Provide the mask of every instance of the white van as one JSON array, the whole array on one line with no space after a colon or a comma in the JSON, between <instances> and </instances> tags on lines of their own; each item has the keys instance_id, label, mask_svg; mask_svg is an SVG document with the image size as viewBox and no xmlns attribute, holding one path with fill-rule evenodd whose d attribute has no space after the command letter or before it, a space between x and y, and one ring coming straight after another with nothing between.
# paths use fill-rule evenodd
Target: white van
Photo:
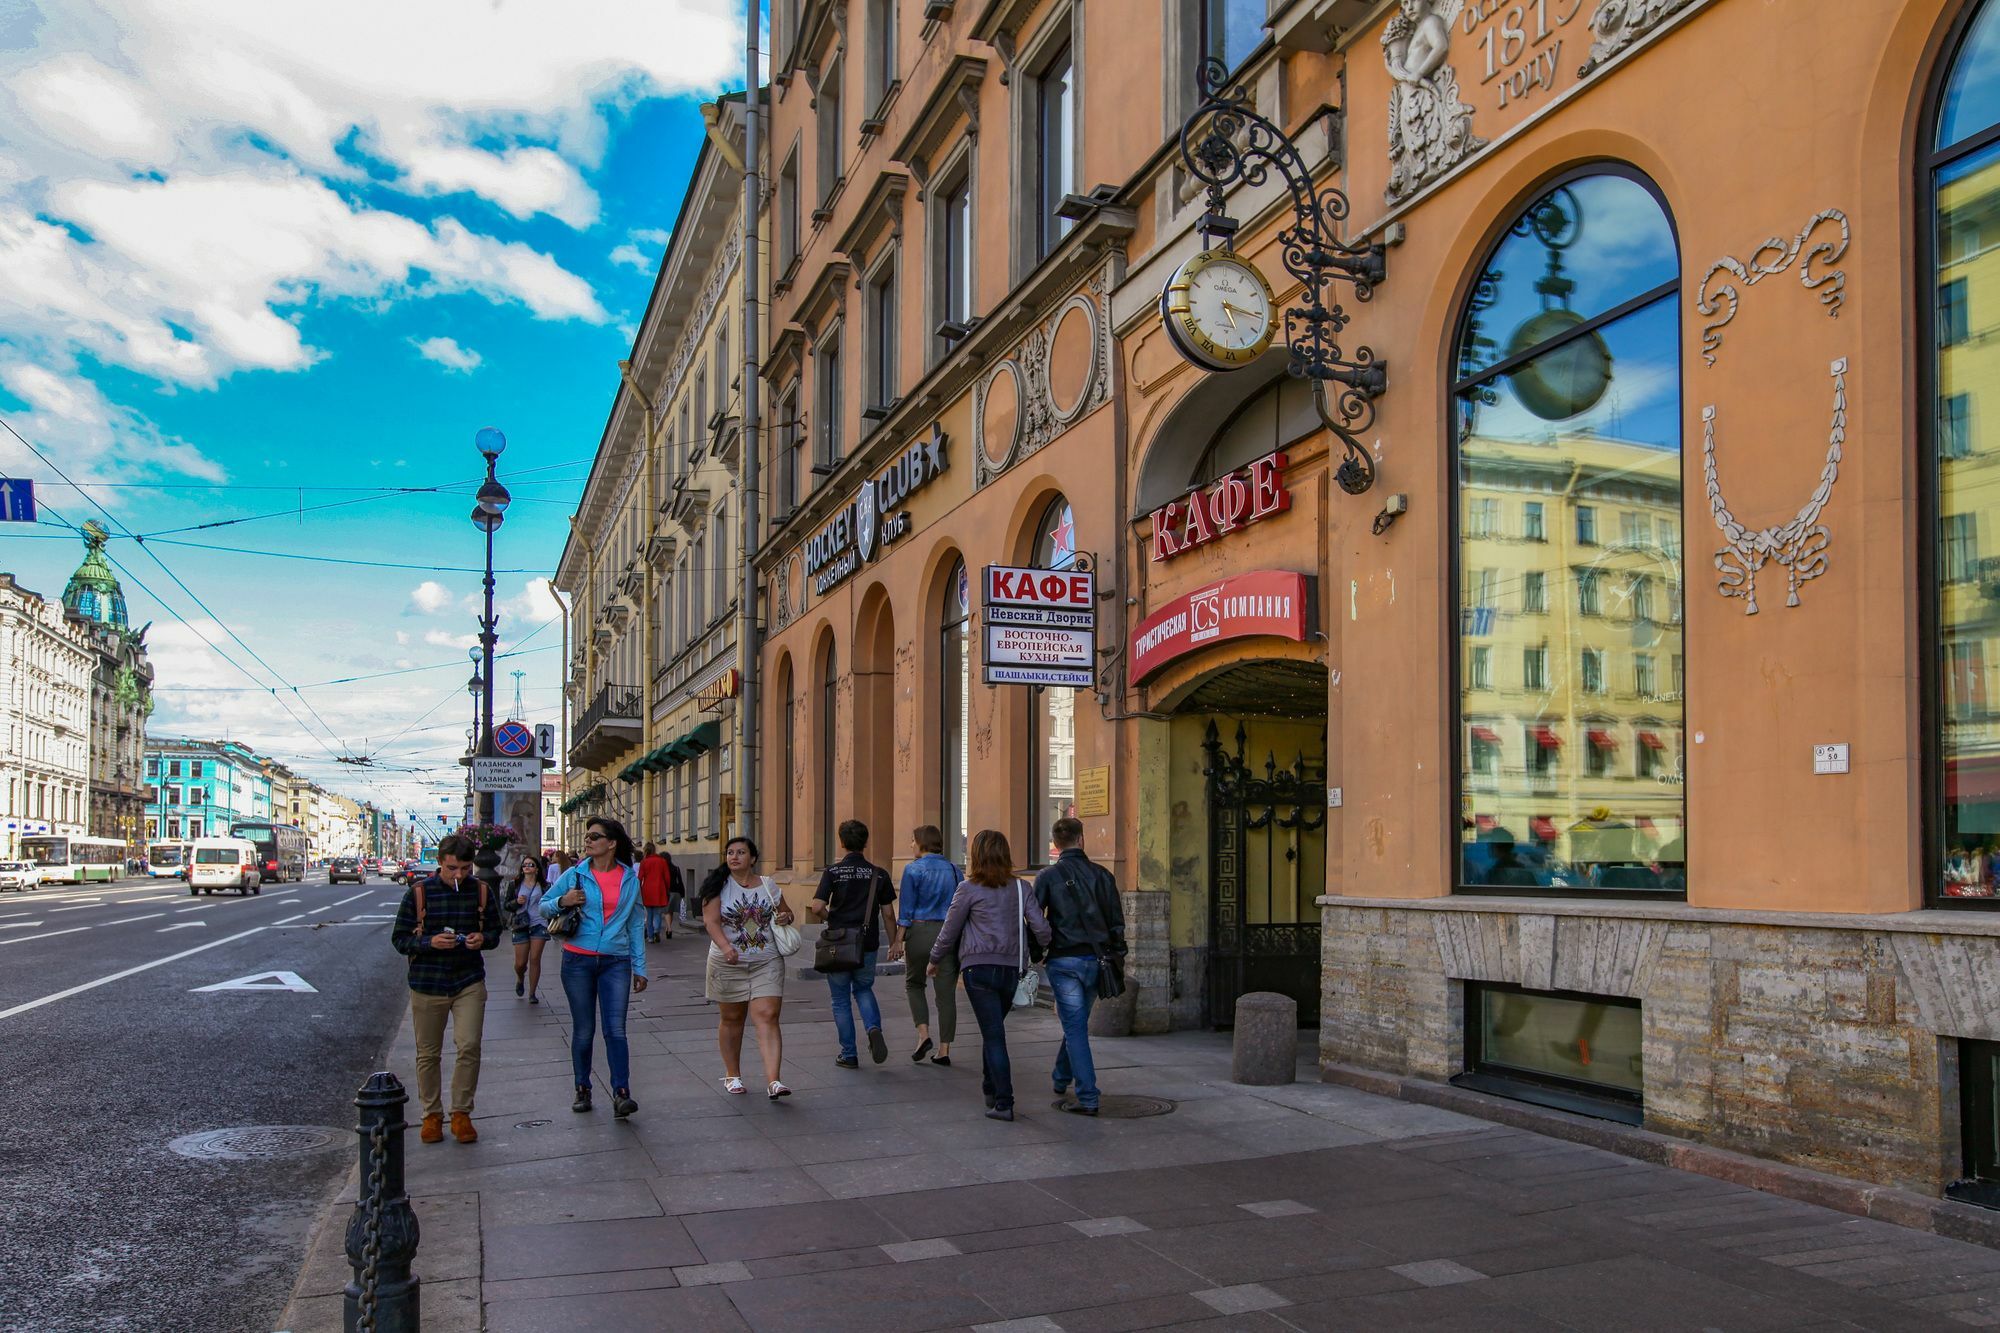
<instances>
[{"instance_id":1,"label":"white van","mask_svg":"<svg viewBox=\"0 0 2000 1333\"><path fill-rule=\"evenodd\" d=\"M193 841L188 867L188 881L191 895L234 889L240 894L261 893L261 855L255 843L240 838L206 838Z\"/></svg>"}]
</instances>

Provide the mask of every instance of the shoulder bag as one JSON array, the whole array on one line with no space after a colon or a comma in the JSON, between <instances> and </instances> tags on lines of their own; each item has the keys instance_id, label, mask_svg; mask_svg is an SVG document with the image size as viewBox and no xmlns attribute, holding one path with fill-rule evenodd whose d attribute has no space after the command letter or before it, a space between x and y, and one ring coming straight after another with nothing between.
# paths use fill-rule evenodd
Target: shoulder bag
<instances>
[{"instance_id":1,"label":"shoulder bag","mask_svg":"<svg viewBox=\"0 0 2000 1333\"><path fill-rule=\"evenodd\" d=\"M825 927L815 944L814 968L821 973L858 971L865 962L865 944L869 923L875 913L880 877L871 876L867 909L858 926Z\"/></svg>"},{"instance_id":2,"label":"shoulder bag","mask_svg":"<svg viewBox=\"0 0 2000 1333\"><path fill-rule=\"evenodd\" d=\"M803 937L796 925L778 923L775 919L775 908L783 904L782 894L769 878L764 877L761 887L775 896L774 917L771 929L772 943L780 956L787 957L797 954L803 946Z\"/></svg>"},{"instance_id":3,"label":"shoulder bag","mask_svg":"<svg viewBox=\"0 0 2000 1333\"><path fill-rule=\"evenodd\" d=\"M1036 1002L1040 981L1040 971L1028 966L1027 949L1028 932L1025 915L1025 882L1017 877L1017 917L1016 924L1020 945L1020 974L1013 998L1013 1007L1032 1007Z\"/></svg>"},{"instance_id":4,"label":"shoulder bag","mask_svg":"<svg viewBox=\"0 0 2000 1333\"><path fill-rule=\"evenodd\" d=\"M559 907L552 913L545 911L546 928L550 937L562 939L572 938L580 931L585 902L565 907ZM571 887L582 888L577 871L573 868L559 877L557 883L550 891L558 900L570 890L564 886L567 881Z\"/></svg>"},{"instance_id":5,"label":"shoulder bag","mask_svg":"<svg viewBox=\"0 0 2000 1333\"><path fill-rule=\"evenodd\" d=\"M1112 953L1103 945L1097 945L1092 947L1099 966L1095 987L1096 998L1111 999L1122 994L1125 987L1122 956ZM1105 909L1102 899L1103 883L1101 878L1091 889L1081 895L1096 909L1100 931L1108 937L1109 914ZM1078 887L1069 865L1059 862L1057 867L1073 891ZM1101 868L1092 866L1102 874Z\"/></svg>"}]
</instances>

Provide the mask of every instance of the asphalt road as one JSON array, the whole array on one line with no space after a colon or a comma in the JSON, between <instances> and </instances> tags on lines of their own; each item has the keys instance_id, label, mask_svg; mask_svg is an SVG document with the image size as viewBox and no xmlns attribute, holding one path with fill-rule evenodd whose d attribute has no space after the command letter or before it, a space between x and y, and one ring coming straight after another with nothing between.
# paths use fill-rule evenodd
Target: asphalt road
<instances>
[{"instance_id":1,"label":"asphalt road","mask_svg":"<svg viewBox=\"0 0 2000 1333\"><path fill-rule=\"evenodd\" d=\"M193 896L176 880L0 893L0 1200L0 1330L190 1330L271 1333L290 1294L312 1220L355 1159L351 1096L375 1065L404 1002L403 968L386 940L401 889L384 881L330 886L320 870L304 884L267 886L257 897ZM345 1131L335 1149L304 1156L199 1161L171 1150L172 1139L205 1131L261 1126L321 1126ZM312 991L265 977L266 989L197 990L274 971L292 973Z\"/></svg>"}]
</instances>

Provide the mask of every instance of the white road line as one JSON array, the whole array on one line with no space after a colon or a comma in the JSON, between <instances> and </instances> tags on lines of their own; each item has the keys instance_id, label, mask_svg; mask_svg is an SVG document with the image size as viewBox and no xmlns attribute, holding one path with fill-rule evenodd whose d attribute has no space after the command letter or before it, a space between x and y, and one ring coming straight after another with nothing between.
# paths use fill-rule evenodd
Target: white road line
<instances>
[{"instance_id":1,"label":"white road line","mask_svg":"<svg viewBox=\"0 0 2000 1333\"><path fill-rule=\"evenodd\" d=\"M178 923L167 927L157 928L156 933L163 933L174 930L193 927L205 927L206 921L195 921L197 922Z\"/></svg>"},{"instance_id":2,"label":"white road line","mask_svg":"<svg viewBox=\"0 0 2000 1333\"><path fill-rule=\"evenodd\" d=\"M284 925L302 919L307 913L300 913L273 923L275 925Z\"/></svg>"},{"instance_id":3,"label":"white road line","mask_svg":"<svg viewBox=\"0 0 2000 1333\"><path fill-rule=\"evenodd\" d=\"M10 937L0 941L0 946L49 938L70 933L76 933L94 928L89 926L85 926L22 937Z\"/></svg>"},{"instance_id":4,"label":"white road line","mask_svg":"<svg viewBox=\"0 0 2000 1333\"><path fill-rule=\"evenodd\" d=\"M16 922L6 925L0 925L0 930L8 929L29 928L39 927L44 924L40 919L34 921Z\"/></svg>"},{"instance_id":5,"label":"white road line","mask_svg":"<svg viewBox=\"0 0 2000 1333\"><path fill-rule=\"evenodd\" d=\"M168 901L182 896L177 894L163 894L125 900L133 904L157 901Z\"/></svg>"},{"instance_id":6,"label":"white road line","mask_svg":"<svg viewBox=\"0 0 2000 1333\"><path fill-rule=\"evenodd\" d=\"M234 941L259 932L264 927L253 927L243 932L151 962L135 966L110 975L77 985L56 993L0 1011L0 1021L71 996Z\"/></svg>"},{"instance_id":7,"label":"white road line","mask_svg":"<svg viewBox=\"0 0 2000 1333\"><path fill-rule=\"evenodd\" d=\"M339 906L356 900L367 895L366 891L362 892L338 901L331 906Z\"/></svg>"},{"instance_id":8,"label":"white road line","mask_svg":"<svg viewBox=\"0 0 2000 1333\"><path fill-rule=\"evenodd\" d=\"M14 919L32 914L29 912L15 912L13 913L0 914L0 920Z\"/></svg>"},{"instance_id":9,"label":"white road line","mask_svg":"<svg viewBox=\"0 0 2000 1333\"><path fill-rule=\"evenodd\" d=\"M354 920L337 920L339 921L311 922L292 924L284 922L273 923L273 928L300 929L316 929L324 927L329 927L363 925L370 925L370 922Z\"/></svg>"},{"instance_id":10,"label":"white road line","mask_svg":"<svg viewBox=\"0 0 2000 1333\"><path fill-rule=\"evenodd\" d=\"M91 902L65 907L60 907L48 909L51 913L78 910L85 910L103 905L95 902Z\"/></svg>"},{"instance_id":11,"label":"white road line","mask_svg":"<svg viewBox=\"0 0 2000 1333\"><path fill-rule=\"evenodd\" d=\"M121 919L113 922L102 924L111 925L127 924L148 919L156 919L164 915L164 913L153 913L134 917Z\"/></svg>"},{"instance_id":12,"label":"white road line","mask_svg":"<svg viewBox=\"0 0 2000 1333\"><path fill-rule=\"evenodd\" d=\"M304 915L317 915L331 910L335 904L329 904L312 910Z\"/></svg>"},{"instance_id":13,"label":"white road line","mask_svg":"<svg viewBox=\"0 0 2000 1333\"><path fill-rule=\"evenodd\" d=\"M176 909L177 912L190 912L198 910L206 910L222 905L217 902L208 902L193 906Z\"/></svg>"}]
</instances>

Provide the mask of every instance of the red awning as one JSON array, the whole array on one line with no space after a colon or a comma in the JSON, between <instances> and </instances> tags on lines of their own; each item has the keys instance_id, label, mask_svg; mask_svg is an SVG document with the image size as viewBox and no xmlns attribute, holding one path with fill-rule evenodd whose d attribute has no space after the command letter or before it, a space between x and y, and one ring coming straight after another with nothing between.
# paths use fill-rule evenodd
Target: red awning
<instances>
[{"instance_id":1,"label":"red awning","mask_svg":"<svg viewBox=\"0 0 2000 1333\"><path fill-rule=\"evenodd\" d=\"M1662 751L1667 748L1662 739L1655 733L1647 731L1638 732L1638 741L1648 749Z\"/></svg>"},{"instance_id":2,"label":"red awning","mask_svg":"<svg viewBox=\"0 0 2000 1333\"><path fill-rule=\"evenodd\" d=\"M1560 748L1562 742L1553 729L1545 726L1539 726L1533 729L1533 738L1539 747L1545 749L1553 749Z\"/></svg>"},{"instance_id":3,"label":"red awning","mask_svg":"<svg viewBox=\"0 0 2000 1333\"><path fill-rule=\"evenodd\" d=\"M1481 831L1489 830L1497 826L1497 818L1491 815L1479 814L1474 817L1475 826Z\"/></svg>"},{"instance_id":4,"label":"red awning","mask_svg":"<svg viewBox=\"0 0 2000 1333\"><path fill-rule=\"evenodd\" d=\"M1557 830L1552 818L1544 816L1531 817L1529 822L1531 834L1538 842L1551 843L1557 839Z\"/></svg>"},{"instance_id":5,"label":"red awning","mask_svg":"<svg viewBox=\"0 0 2000 1333\"><path fill-rule=\"evenodd\" d=\"M1618 741L1610 732L1602 730L1590 730L1587 734L1590 745L1602 749L1617 749Z\"/></svg>"},{"instance_id":6,"label":"red awning","mask_svg":"<svg viewBox=\"0 0 2000 1333\"><path fill-rule=\"evenodd\" d=\"M1482 725L1475 725L1470 728L1471 738L1485 743L1496 744L1500 741L1495 729Z\"/></svg>"},{"instance_id":7,"label":"red awning","mask_svg":"<svg viewBox=\"0 0 2000 1333\"><path fill-rule=\"evenodd\" d=\"M1955 803L1991 802L2000 801L2000 756L1982 755L1947 760L1945 767L1945 796L1947 801Z\"/></svg>"}]
</instances>

